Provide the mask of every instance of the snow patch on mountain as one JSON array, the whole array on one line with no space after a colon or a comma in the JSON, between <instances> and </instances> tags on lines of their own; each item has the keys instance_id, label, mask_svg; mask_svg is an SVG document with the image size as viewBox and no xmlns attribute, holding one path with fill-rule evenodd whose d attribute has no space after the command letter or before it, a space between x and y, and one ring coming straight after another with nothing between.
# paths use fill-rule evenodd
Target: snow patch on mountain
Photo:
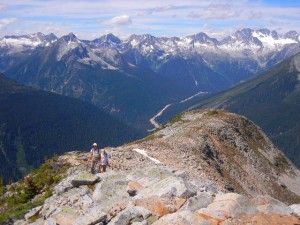
<instances>
[{"instance_id":1,"label":"snow patch on mountain","mask_svg":"<svg viewBox=\"0 0 300 225\"><path fill-rule=\"evenodd\" d=\"M139 42L135 39L134 39L129 43L133 46L135 46L139 44Z\"/></svg>"},{"instance_id":2,"label":"snow patch on mountain","mask_svg":"<svg viewBox=\"0 0 300 225\"><path fill-rule=\"evenodd\" d=\"M273 37L270 35L266 35L259 32L255 32L255 30L252 35L257 38L262 42L264 46L276 48L277 46L281 46L283 45L297 43L296 41L291 39L285 38L281 38L277 39Z\"/></svg>"},{"instance_id":3,"label":"snow patch on mountain","mask_svg":"<svg viewBox=\"0 0 300 225\"><path fill-rule=\"evenodd\" d=\"M157 164L162 164L160 160L159 162L159 160L149 156L146 150L135 148L132 150L144 156L152 161Z\"/></svg>"},{"instance_id":4,"label":"snow patch on mountain","mask_svg":"<svg viewBox=\"0 0 300 225\"><path fill-rule=\"evenodd\" d=\"M54 34L46 35L39 33L30 35L16 36L6 36L0 40L0 47L3 52L11 54L21 52L25 52L29 54L40 46L45 47L49 46L55 41L59 46L57 52L57 60L60 62L65 54L78 47L82 48L78 61L86 64L93 65L99 64L105 69L121 69L124 62L127 58L127 53L131 59L124 63L130 63L138 65L144 62L141 56L152 62L158 59L160 65L175 57L187 60L193 59L196 57L201 57L209 68L215 71L215 62L221 61L228 57L234 60L243 58L255 61L262 69L271 57L279 51L284 50L286 55L290 55L294 52L292 48L285 50L286 46L300 43L299 38L299 34L295 31L291 31L283 35L276 34L277 32L266 29L254 30L249 28L240 30L222 40L211 38L206 33L200 33L183 37L155 37L148 34L138 35L132 35L126 40L122 40L111 34L105 35L92 41L80 40L72 33L57 39ZM198 80L194 79L195 86L198 86ZM253 68L248 68L251 73ZM257 73L257 68L252 71Z\"/></svg>"},{"instance_id":5,"label":"snow patch on mountain","mask_svg":"<svg viewBox=\"0 0 300 225\"><path fill-rule=\"evenodd\" d=\"M17 38L12 38L8 37L10 38L3 38L0 43L0 46L6 46L4 45L15 46L23 46L21 45L30 46L37 46L43 43L39 40L31 40L27 38L23 37L25 38L21 38L15 39Z\"/></svg>"},{"instance_id":6,"label":"snow patch on mountain","mask_svg":"<svg viewBox=\"0 0 300 225\"><path fill-rule=\"evenodd\" d=\"M0 39L0 48L3 48L7 50L7 52L11 54L25 51L26 50L33 50L37 48L38 47L46 47L58 40L57 39L57 37L53 34L51 34L45 35L41 33L37 33L35 34L16 36L6 36Z\"/></svg>"},{"instance_id":7,"label":"snow patch on mountain","mask_svg":"<svg viewBox=\"0 0 300 225\"><path fill-rule=\"evenodd\" d=\"M60 44L59 49L57 55L57 60L60 61L64 55L70 51L70 50L74 49L79 46L79 42L75 41L67 41L69 42Z\"/></svg>"},{"instance_id":8,"label":"snow patch on mountain","mask_svg":"<svg viewBox=\"0 0 300 225\"><path fill-rule=\"evenodd\" d=\"M100 64L103 70L104 69L113 70L117 70L119 69L106 62L100 57L99 57L91 50L87 48L88 50L88 57L84 57L83 59L79 59L78 61L88 65L95 65Z\"/></svg>"}]
</instances>

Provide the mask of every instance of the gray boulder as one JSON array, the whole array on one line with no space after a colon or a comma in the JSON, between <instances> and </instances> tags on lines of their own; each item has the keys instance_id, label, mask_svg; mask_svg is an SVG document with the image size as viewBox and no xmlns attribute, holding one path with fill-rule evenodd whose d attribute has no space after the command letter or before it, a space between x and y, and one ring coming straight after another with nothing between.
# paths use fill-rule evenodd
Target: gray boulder
<instances>
[{"instance_id":1,"label":"gray boulder","mask_svg":"<svg viewBox=\"0 0 300 225\"><path fill-rule=\"evenodd\" d=\"M168 197L175 196L179 198L188 198L193 196L196 195L197 191L196 191L195 187L188 183L180 177L175 177L171 176L166 178L159 181L159 182L155 183L147 188L140 191L140 192L136 197L136 198L140 198L152 196L157 195L155 196L164 197Z\"/></svg>"},{"instance_id":2,"label":"gray boulder","mask_svg":"<svg viewBox=\"0 0 300 225\"><path fill-rule=\"evenodd\" d=\"M34 208L27 213L26 213L24 217L25 217L25 221L26 219L27 221L31 218L39 214L43 207L44 206L37 206L39 207Z\"/></svg>"},{"instance_id":3,"label":"gray boulder","mask_svg":"<svg viewBox=\"0 0 300 225\"><path fill-rule=\"evenodd\" d=\"M253 199L252 198L252 203L260 213L267 214L275 214L283 216L288 216L292 214L293 213L293 209L292 209L285 204L276 199L273 198L268 196L259 196Z\"/></svg>"},{"instance_id":4,"label":"gray boulder","mask_svg":"<svg viewBox=\"0 0 300 225\"><path fill-rule=\"evenodd\" d=\"M93 202L92 197L90 191L87 187L88 186L83 186L78 188L73 188L70 190L60 195L54 195L49 198L44 202L44 206L42 210L41 209L41 213L44 217L45 218L49 218L51 215L56 213L66 207L70 207L74 209L75 210L84 210L89 209Z\"/></svg>"},{"instance_id":5,"label":"gray boulder","mask_svg":"<svg viewBox=\"0 0 300 225\"><path fill-rule=\"evenodd\" d=\"M54 191L55 189L55 193L60 194L61 194L73 188L73 184L72 186L71 181L73 179L72 177L68 177L64 179L56 186L55 185Z\"/></svg>"},{"instance_id":6,"label":"gray boulder","mask_svg":"<svg viewBox=\"0 0 300 225\"><path fill-rule=\"evenodd\" d=\"M146 220L142 222L134 222L130 225L148 225L148 222Z\"/></svg>"},{"instance_id":7,"label":"gray boulder","mask_svg":"<svg viewBox=\"0 0 300 225\"><path fill-rule=\"evenodd\" d=\"M80 216L77 211L73 208L69 206L65 206L60 208L55 212L55 213L51 215L51 218L56 221L57 224L62 225L67 225L74 224L80 217Z\"/></svg>"},{"instance_id":8,"label":"gray boulder","mask_svg":"<svg viewBox=\"0 0 300 225\"><path fill-rule=\"evenodd\" d=\"M153 223L152 225L168 225L172 224L181 225L209 225L214 224L209 221L203 218L195 216L195 214L189 211L180 211L170 214L166 215L161 218Z\"/></svg>"},{"instance_id":9,"label":"gray boulder","mask_svg":"<svg viewBox=\"0 0 300 225\"><path fill-rule=\"evenodd\" d=\"M113 218L109 224L110 225L124 225L131 224L135 222L140 222L145 223L146 219L150 216L151 216L151 212L148 210L144 208L136 206L130 206L118 214L115 218Z\"/></svg>"},{"instance_id":10,"label":"gray boulder","mask_svg":"<svg viewBox=\"0 0 300 225\"><path fill-rule=\"evenodd\" d=\"M179 177L170 176L163 179L143 189L134 197L135 205L140 206L146 208L151 211L154 215L158 216L162 216L170 213L174 213L182 207L188 198L196 195L196 191L194 187L183 179Z\"/></svg>"},{"instance_id":11,"label":"gray boulder","mask_svg":"<svg viewBox=\"0 0 300 225\"><path fill-rule=\"evenodd\" d=\"M196 196L192 196L194 197L189 198L182 208L179 210L184 211L188 211L195 212L202 208L205 208L212 203L213 199L213 197L209 194L205 192L201 193L200 193Z\"/></svg>"},{"instance_id":12,"label":"gray boulder","mask_svg":"<svg viewBox=\"0 0 300 225\"><path fill-rule=\"evenodd\" d=\"M75 221L74 225L92 225L97 224L101 222L106 222L107 220L107 214L99 209L99 207L95 207L93 208L84 214L85 215L79 218Z\"/></svg>"},{"instance_id":13,"label":"gray boulder","mask_svg":"<svg viewBox=\"0 0 300 225\"><path fill-rule=\"evenodd\" d=\"M300 216L300 204L294 204L289 207L293 210L293 213L297 215L299 218Z\"/></svg>"},{"instance_id":14,"label":"gray boulder","mask_svg":"<svg viewBox=\"0 0 300 225\"><path fill-rule=\"evenodd\" d=\"M254 207L250 207L250 199L244 196L234 193L228 193L226 194L218 194L214 200L207 208L203 208L198 211L198 213L204 214L209 216L220 220L224 220L228 217L235 218L241 215L242 214L252 214L257 213L257 211Z\"/></svg>"},{"instance_id":15,"label":"gray boulder","mask_svg":"<svg viewBox=\"0 0 300 225\"><path fill-rule=\"evenodd\" d=\"M87 172L82 172L78 174L71 180L71 185L72 183L73 187L78 187L82 185L91 185L96 183L100 181L100 178L97 176Z\"/></svg>"},{"instance_id":16,"label":"gray boulder","mask_svg":"<svg viewBox=\"0 0 300 225\"><path fill-rule=\"evenodd\" d=\"M54 219L50 218L48 218L44 223L44 225L57 225L56 221Z\"/></svg>"}]
</instances>

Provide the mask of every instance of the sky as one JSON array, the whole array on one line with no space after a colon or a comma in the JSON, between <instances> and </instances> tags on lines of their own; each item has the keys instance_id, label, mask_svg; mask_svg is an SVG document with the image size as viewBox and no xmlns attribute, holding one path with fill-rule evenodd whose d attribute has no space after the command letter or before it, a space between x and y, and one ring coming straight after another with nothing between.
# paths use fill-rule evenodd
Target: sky
<instances>
[{"instance_id":1,"label":"sky","mask_svg":"<svg viewBox=\"0 0 300 225\"><path fill-rule=\"evenodd\" d=\"M201 32L206 32L210 37L222 38L231 34L240 29L248 27L255 29L266 28L277 31L282 34L290 30L294 30L300 33L300 0L199 0L72 0L0 0L0 37L7 35L19 35L40 32L47 34L52 32L59 37L72 32L79 38L91 40L108 33L112 33L124 39L133 33L138 34L148 33L155 36L184 36Z\"/></svg>"}]
</instances>

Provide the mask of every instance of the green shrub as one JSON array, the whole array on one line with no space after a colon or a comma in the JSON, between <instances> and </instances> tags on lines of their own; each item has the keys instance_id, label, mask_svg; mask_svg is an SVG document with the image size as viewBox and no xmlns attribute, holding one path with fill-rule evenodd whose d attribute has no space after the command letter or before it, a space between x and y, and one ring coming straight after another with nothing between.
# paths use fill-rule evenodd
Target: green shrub
<instances>
[{"instance_id":1,"label":"green shrub","mask_svg":"<svg viewBox=\"0 0 300 225\"><path fill-rule=\"evenodd\" d=\"M182 120L182 116L183 115L179 114L177 115L173 118L171 119L169 123L172 125L173 124L177 122L183 121Z\"/></svg>"},{"instance_id":2,"label":"green shrub","mask_svg":"<svg viewBox=\"0 0 300 225\"><path fill-rule=\"evenodd\" d=\"M220 113L216 110L211 110L213 111L209 111L208 114L210 116L214 116L219 114Z\"/></svg>"},{"instance_id":3,"label":"green shrub","mask_svg":"<svg viewBox=\"0 0 300 225\"><path fill-rule=\"evenodd\" d=\"M46 161L42 166L34 171L29 175L22 180L17 184L10 184L9 191L15 194L11 195L13 196L0 198L0 208L6 208L5 212L0 215L0 224L1 224L10 220L23 218L26 213L31 209L38 206L43 204L45 200L51 196L54 185L61 181L65 176L66 172L70 165L65 164L59 160L57 156L56 156L51 159ZM7 187L1 187L0 190L4 189ZM2 191L4 193L6 192Z\"/></svg>"}]
</instances>

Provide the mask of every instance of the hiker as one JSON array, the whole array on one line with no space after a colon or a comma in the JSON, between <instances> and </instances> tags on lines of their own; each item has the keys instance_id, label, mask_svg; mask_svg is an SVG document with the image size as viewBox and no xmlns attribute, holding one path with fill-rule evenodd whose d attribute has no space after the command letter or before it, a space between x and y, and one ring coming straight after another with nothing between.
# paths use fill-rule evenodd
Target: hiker
<instances>
[{"instance_id":1,"label":"hiker","mask_svg":"<svg viewBox=\"0 0 300 225\"><path fill-rule=\"evenodd\" d=\"M94 174L95 170L95 166L100 162L101 156L101 150L99 148L97 143L94 143L92 146L92 150L91 148L90 153L89 160L91 160L91 173ZM99 166L99 172L100 170L100 164Z\"/></svg>"},{"instance_id":2,"label":"hiker","mask_svg":"<svg viewBox=\"0 0 300 225\"><path fill-rule=\"evenodd\" d=\"M110 166L109 163L109 156L105 150L104 148L101 153L101 158L100 160L101 164L100 162L101 166L101 173L107 172L106 171L106 167L109 166Z\"/></svg>"}]
</instances>

